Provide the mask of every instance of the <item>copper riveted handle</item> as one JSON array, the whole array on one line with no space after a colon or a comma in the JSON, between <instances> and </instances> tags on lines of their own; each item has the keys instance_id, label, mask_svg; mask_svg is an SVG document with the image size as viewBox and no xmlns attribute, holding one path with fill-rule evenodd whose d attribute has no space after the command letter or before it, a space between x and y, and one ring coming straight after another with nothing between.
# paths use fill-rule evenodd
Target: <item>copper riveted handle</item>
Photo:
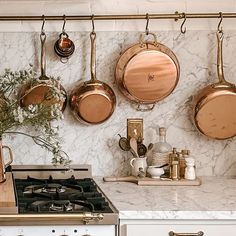
<instances>
[{"instance_id":1,"label":"copper riveted handle","mask_svg":"<svg viewBox=\"0 0 236 236\"><path fill-rule=\"evenodd\" d=\"M153 43L156 47L158 45L157 38L156 34L155 34L151 32L149 32L148 35L145 33L140 34L139 42L141 47L144 47L146 43L145 37L150 36L154 37L153 38Z\"/></svg>"},{"instance_id":2,"label":"copper riveted handle","mask_svg":"<svg viewBox=\"0 0 236 236\"><path fill-rule=\"evenodd\" d=\"M9 153L9 156L10 160L5 164L5 168L7 168L13 161L13 154L11 149L10 148L10 147L4 145L1 147L8 149Z\"/></svg>"},{"instance_id":3,"label":"copper riveted handle","mask_svg":"<svg viewBox=\"0 0 236 236\"><path fill-rule=\"evenodd\" d=\"M201 231L200 231L197 233L176 233L172 231L170 231L169 234L169 236L202 236L205 234Z\"/></svg>"},{"instance_id":4,"label":"copper riveted handle","mask_svg":"<svg viewBox=\"0 0 236 236\"><path fill-rule=\"evenodd\" d=\"M46 74L46 58L44 57L46 57L45 53L46 55L45 49L46 35L44 31L43 32L42 31L40 35L41 45L41 77L43 78Z\"/></svg>"},{"instance_id":5,"label":"copper riveted handle","mask_svg":"<svg viewBox=\"0 0 236 236\"><path fill-rule=\"evenodd\" d=\"M147 108L142 108L140 104L138 105L136 109L137 111L146 112L153 110L155 106L155 103L150 106L147 106Z\"/></svg>"},{"instance_id":6,"label":"copper riveted handle","mask_svg":"<svg viewBox=\"0 0 236 236\"><path fill-rule=\"evenodd\" d=\"M230 85L230 83L226 81L224 77L223 62L223 55L222 51L223 45L223 40L224 36L223 31L217 31L217 49L218 47L217 54L217 72L219 80L219 84L224 85Z\"/></svg>"},{"instance_id":7,"label":"copper riveted handle","mask_svg":"<svg viewBox=\"0 0 236 236\"><path fill-rule=\"evenodd\" d=\"M96 46L95 44L96 34L94 31L90 33L91 45L91 63L90 61L91 65L90 63L91 75L91 79L92 81L96 81Z\"/></svg>"}]
</instances>

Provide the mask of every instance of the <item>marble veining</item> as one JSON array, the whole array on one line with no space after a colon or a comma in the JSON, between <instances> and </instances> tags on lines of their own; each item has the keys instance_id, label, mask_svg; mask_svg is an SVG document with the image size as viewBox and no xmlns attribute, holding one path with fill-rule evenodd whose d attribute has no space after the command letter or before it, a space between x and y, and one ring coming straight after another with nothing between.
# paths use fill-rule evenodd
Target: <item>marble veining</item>
<instances>
[{"instance_id":1,"label":"marble veining","mask_svg":"<svg viewBox=\"0 0 236 236\"><path fill-rule=\"evenodd\" d=\"M144 113L136 111L132 105L122 95L118 90L114 80L114 71L116 62L121 52L131 45L137 42L140 32L97 32L97 78L109 84L115 91L117 98L117 107L112 117L104 124L92 126L86 126L79 123L72 115L68 106L65 112L65 119L60 122L61 132L64 141L63 145L64 149L75 163L92 165L94 175L100 176L115 175L129 175L129 164L130 154L120 150L118 144L118 134L126 135L126 118L144 118L144 143L156 142L158 138L158 126L165 126L167 130L167 136L168 142L179 149L186 148L190 149L193 157L196 158L197 174L211 176L236 175L236 138L223 141L211 140L201 135L194 127L190 118L191 111L190 106L193 95L201 88L217 80L216 67L216 37L214 31L189 31L184 35L180 35L180 31L157 31L158 40L169 47L175 52L180 64L181 70L180 80L174 92L166 99L158 103L153 111ZM59 33L48 33L46 42L47 54L47 75L61 76L63 85L69 93L77 83L88 80L90 76L89 68L90 52L90 41L88 32L70 32L69 36L75 43L76 51L67 64L62 64L53 51L53 46L58 37ZM0 73L5 68L20 69L25 68L30 63L39 69L40 43L38 33L0 33ZM18 136L16 137L6 137L3 142L10 146L14 153L16 164L43 164L50 163L51 155L35 145L29 138ZM224 48L223 47L225 76L227 80L236 83L236 64L234 59L236 52L236 31L225 31Z\"/></svg>"},{"instance_id":2,"label":"marble veining","mask_svg":"<svg viewBox=\"0 0 236 236\"><path fill-rule=\"evenodd\" d=\"M120 219L183 219L232 219L236 219L236 204L235 199L236 193L236 189L231 187L236 185L236 179L224 177L204 177L202 180L202 185L197 187L195 186L188 187L180 186L139 186L133 183L113 183L103 182L101 178L95 178L99 186L119 212Z\"/></svg>"}]
</instances>

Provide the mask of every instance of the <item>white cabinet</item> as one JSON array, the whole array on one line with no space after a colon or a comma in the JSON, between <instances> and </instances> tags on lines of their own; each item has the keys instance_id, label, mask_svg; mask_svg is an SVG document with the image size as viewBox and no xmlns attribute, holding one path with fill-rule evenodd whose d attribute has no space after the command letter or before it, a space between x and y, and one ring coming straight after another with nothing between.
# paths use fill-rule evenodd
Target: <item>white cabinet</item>
<instances>
[{"instance_id":1,"label":"white cabinet","mask_svg":"<svg viewBox=\"0 0 236 236\"><path fill-rule=\"evenodd\" d=\"M170 220L135 220L131 221L127 220L125 221L121 221L120 228L120 236L201 236L203 231L203 236L236 236L236 221L232 221L214 220L203 221L175 220L176 221ZM171 231L175 233L170 234Z\"/></svg>"}]
</instances>

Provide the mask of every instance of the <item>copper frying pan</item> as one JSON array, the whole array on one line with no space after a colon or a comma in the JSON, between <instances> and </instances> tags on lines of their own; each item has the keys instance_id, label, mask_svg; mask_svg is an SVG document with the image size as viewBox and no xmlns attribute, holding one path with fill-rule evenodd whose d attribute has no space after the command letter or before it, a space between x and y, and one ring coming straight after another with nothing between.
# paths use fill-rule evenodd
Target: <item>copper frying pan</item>
<instances>
[{"instance_id":1,"label":"copper frying pan","mask_svg":"<svg viewBox=\"0 0 236 236\"><path fill-rule=\"evenodd\" d=\"M175 88L178 82L180 73L180 69L178 61L174 53L169 48L162 44L157 42L156 34L150 33L147 34L153 36L154 40L153 42L149 41L144 41L145 34L143 32L140 36L139 43L134 45L129 48L122 54L117 63L115 72L115 76L118 87L125 97L134 102L140 104L153 104L152 108L146 109L137 109L144 111L153 109L155 104L169 95Z\"/></svg>"},{"instance_id":2,"label":"copper frying pan","mask_svg":"<svg viewBox=\"0 0 236 236\"><path fill-rule=\"evenodd\" d=\"M218 30L217 35L218 48L217 53L217 70L219 81L218 83L212 84L204 88L195 96L193 104L193 114L194 122L199 131L203 134L211 138L218 139L222 140L230 138L236 135L236 89L235 85L228 82L224 79L223 64L222 48L223 40L223 32Z\"/></svg>"},{"instance_id":3,"label":"copper frying pan","mask_svg":"<svg viewBox=\"0 0 236 236\"><path fill-rule=\"evenodd\" d=\"M62 111L64 111L66 107L67 101L67 95L66 91L58 81L56 80L49 79L49 78L46 74L46 65L45 50L46 34L42 31L40 35L41 45L41 76L39 77L40 83L36 83L36 85L29 84L23 87L23 88L20 92L19 96L20 100L20 104L22 107L26 107L30 105L40 105L38 104L50 105L59 104ZM60 94L60 98L56 99L53 93L55 89L59 89Z\"/></svg>"},{"instance_id":4,"label":"copper frying pan","mask_svg":"<svg viewBox=\"0 0 236 236\"><path fill-rule=\"evenodd\" d=\"M87 82L83 83L73 90L70 96L69 103L72 111L74 115L77 119L83 123L88 124L98 124L102 123L108 119L113 114L116 104L116 97L113 91L109 85L96 79L96 67L95 44L96 34L94 31L90 33L91 45L91 63L90 67L91 71L91 79Z\"/></svg>"}]
</instances>

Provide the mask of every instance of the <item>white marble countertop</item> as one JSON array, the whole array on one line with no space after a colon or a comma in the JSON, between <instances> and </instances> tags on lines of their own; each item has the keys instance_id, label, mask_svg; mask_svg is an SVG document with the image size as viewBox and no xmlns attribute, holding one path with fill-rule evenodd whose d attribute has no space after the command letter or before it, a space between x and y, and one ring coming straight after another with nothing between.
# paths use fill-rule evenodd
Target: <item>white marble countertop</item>
<instances>
[{"instance_id":1,"label":"white marble countertop","mask_svg":"<svg viewBox=\"0 0 236 236\"><path fill-rule=\"evenodd\" d=\"M200 219L220 219L224 220L231 219L236 219L236 178L222 177L206 177L202 178L202 186L196 186L186 187L182 186L141 186L131 183L103 182L102 178L97 177L95 180L99 186L115 207L119 212L120 219Z\"/></svg>"}]
</instances>

